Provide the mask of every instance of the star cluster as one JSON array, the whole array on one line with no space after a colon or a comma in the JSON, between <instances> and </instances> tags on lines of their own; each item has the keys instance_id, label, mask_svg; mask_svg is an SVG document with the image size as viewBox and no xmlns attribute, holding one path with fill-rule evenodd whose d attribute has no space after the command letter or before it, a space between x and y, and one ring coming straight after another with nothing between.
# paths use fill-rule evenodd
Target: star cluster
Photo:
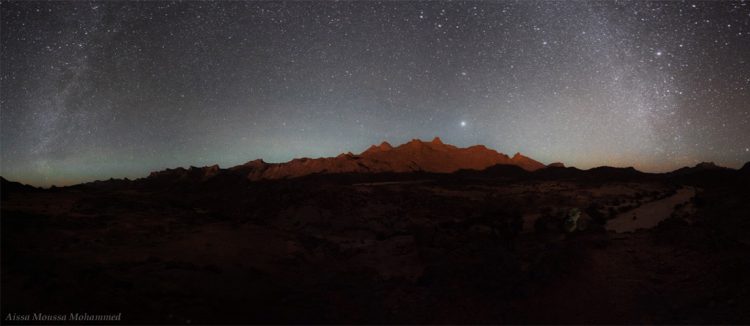
<instances>
[{"instance_id":1,"label":"star cluster","mask_svg":"<svg viewBox=\"0 0 750 326\"><path fill-rule=\"evenodd\" d=\"M462 146L482 144L506 153L521 152L544 163L559 161L582 168L604 165L631 166L647 171L665 171L706 160L737 168L750 159L750 4L743 2L669 1L643 2L493 2L203 2L55 2L3 1L1 5L0 101L1 173L4 177L37 185L68 184L112 177L141 177L154 170L177 166L218 164L227 167L261 157L272 163L302 156L315 157L360 151L384 140L396 145L414 138L441 137L445 142Z\"/></svg>"}]
</instances>

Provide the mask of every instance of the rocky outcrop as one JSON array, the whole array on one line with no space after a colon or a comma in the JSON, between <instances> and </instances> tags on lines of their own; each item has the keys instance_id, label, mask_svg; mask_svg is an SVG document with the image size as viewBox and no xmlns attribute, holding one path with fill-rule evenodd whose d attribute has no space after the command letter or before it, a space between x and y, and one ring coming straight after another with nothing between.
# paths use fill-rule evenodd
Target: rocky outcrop
<instances>
[{"instance_id":1,"label":"rocky outcrop","mask_svg":"<svg viewBox=\"0 0 750 326\"><path fill-rule=\"evenodd\" d=\"M242 176L250 181L263 180L287 179L316 174L369 173L404 173L415 172L450 173L462 170L483 170L496 165L510 165L519 167L527 171L533 171L545 168L544 164L518 153L511 157L479 144L465 148L460 148L443 142L438 136L428 142L415 139L396 147L384 141L379 145L373 145L360 154L343 153L335 157L313 158L299 158L283 163L268 163L260 159L255 160L223 170L216 165L212 166L169 169L151 173L147 179L150 184L172 185L192 181L206 181L223 172L228 176Z\"/></svg>"},{"instance_id":2,"label":"rocky outcrop","mask_svg":"<svg viewBox=\"0 0 750 326\"><path fill-rule=\"evenodd\" d=\"M675 175L683 175L699 173L707 171L718 171L731 170L728 168L717 165L713 162L702 162L697 164L693 167L684 167L671 172L668 174Z\"/></svg>"},{"instance_id":3,"label":"rocky outcrop","mask_svg":"<svg viewBox=\"0 0 750 326\"><path fill-rule=\"evenodd\" d=\"M516 153L511 160L513 165L517 165L529 171L533 171L544 168L547 166L537 161L525 156L520 153Z\"/></svg>"},{"instance_id":4,"label":"rocky outcrop","mask_svg":"<svg viewBox=\"0 0 750 326\"><path fill-rule=\"evenodd\" d=\"M545 165L519 153L511 157L481 145L477 145L466 148L461 148L443 143L441 139L437 137L428 143L418 139L414 139L397 147L391 146L388 142L384 142L379 145L373 145L359 155L348 153L334 157L320 158L299 158L285 163L269 164L259 160L253 161L229 169L244 174L249 180L276 179L293 178L313 174L394 172L398 173L413 172L451 173L460 170L482 170L498 164L515 165L529 171L537 170L545 167Z\"/></svg>"}]
</instances>

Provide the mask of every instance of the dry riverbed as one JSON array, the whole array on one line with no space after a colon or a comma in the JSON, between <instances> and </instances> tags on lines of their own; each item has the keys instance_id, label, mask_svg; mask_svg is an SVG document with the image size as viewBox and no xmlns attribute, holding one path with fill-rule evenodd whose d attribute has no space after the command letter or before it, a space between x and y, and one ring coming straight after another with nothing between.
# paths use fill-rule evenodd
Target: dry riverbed
<instances>
[{"instance_id":1,"label":"dry riverbed","mask_svg":"<svg viewBox=\"0 0 750 326\"><path fill-rule=\"evenodd\" d=\"M675 194L666 198L647 203L635 209L619 214L614 219L607 221L606 228L609 231L613 231L618 233L631 232L641 229L647 229L655 227L661 221L669 217L674 210L676 205L687 202L696 195L696 189L692 187L684 187L677 190Z\"/></svg>"}]
</instances>

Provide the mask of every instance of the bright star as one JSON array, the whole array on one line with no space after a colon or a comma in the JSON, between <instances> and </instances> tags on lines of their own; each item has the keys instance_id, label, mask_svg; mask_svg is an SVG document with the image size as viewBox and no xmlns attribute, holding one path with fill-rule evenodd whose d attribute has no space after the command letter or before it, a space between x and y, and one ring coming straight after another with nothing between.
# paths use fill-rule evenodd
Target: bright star
<instances>
[{"instance_id":1,"label":"bright star","mask_svg":"<svg viewBox=\"0 0 750 326\"><path fill-rule=\"evenodd\" d=\"M460 123L461 127L465 127L467 123L465 122L467 121L461 121Z\"/></svg>"}]
</instances>

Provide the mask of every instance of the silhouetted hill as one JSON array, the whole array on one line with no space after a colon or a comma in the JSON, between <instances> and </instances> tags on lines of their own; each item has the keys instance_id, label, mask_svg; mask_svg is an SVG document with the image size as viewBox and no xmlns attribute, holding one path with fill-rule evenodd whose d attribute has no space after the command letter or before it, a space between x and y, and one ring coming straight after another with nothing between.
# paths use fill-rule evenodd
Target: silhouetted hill
<instances>
[{"instance_id":1,"label":"silhouetted hill","mask_svg":"<svg viewBox=\"0 0 750 326\"><path fill-rule=\"evenodd\" d=\"M624 168L610 167L606 166L593 168L588 170L583 170L573 167L566 167L550 166L546 168L532 172L534 178L546 180L563 179L574 179L582 181L626 181L631 180L636 181L655 177L655 175L639 171L631 167Z\"/></svg>"},{"instance_id":2,"label":"silhouetted hill","mask_svg":"<svg viewBox=\"0 0 750 326\"><path fill-rule=\"evenodd\" d=\"M467 169L458 171L453 174L453 178L468 178L473 180L480 179L490 180L497 179L519 179L528 177L533 173L516 165L502 164L498 164L489 167L483 170L469 170Z\"/></svg>"},{"instance_id":3,"label":"silhouetted hill","mask_svg":"<svg viewBox=\"0 0 750 326\"><path fill-rule=\"evenodd\" d=\"M712 162L702 162L692 167L683 167L674 171L668 173L673 176L682 175L693 174L706 171L711 171L732 170L725 167L719 166Z\"/></svg>"},{"instance_id":4,"label":"silhouetted hill","mask_svg":"<svg viewBox=\"0 0 750 326\"><path fill-rule=\"evenodd\" d=\"M620 168L605 166L590 169L586 171L589 177L616 180L620 180L632 178L640 178L645 177L650 175L650 174L639 171L632 167Z\"/></svg>"},{"instance_id":5,"label":"silhouetted hill","mask_svg":"<svg viewBox=\"0 0 750 326\"><path fill-rule=\"evenodd\" d=\"M693 167L684 167L666 174L671 179L677 182L699 186L717 186L727 184L732 184L744 182L743 173L741 170L737 170L716 165L712 162L702 162Z\"/></svg>"},{"instance_id":6,"label":"silhouetted hill","mask_svg":"<svg viewBox=\"0 0 750 326\"><path fill-rule=\"evenodd\" d=\"M9 195L13 193L26 192L33 192L40 191L41 189L28 185L17 182L7 180L3 177L0 177L0 192L3 199L7 199Z\"/></svg>"}]
</instances>

